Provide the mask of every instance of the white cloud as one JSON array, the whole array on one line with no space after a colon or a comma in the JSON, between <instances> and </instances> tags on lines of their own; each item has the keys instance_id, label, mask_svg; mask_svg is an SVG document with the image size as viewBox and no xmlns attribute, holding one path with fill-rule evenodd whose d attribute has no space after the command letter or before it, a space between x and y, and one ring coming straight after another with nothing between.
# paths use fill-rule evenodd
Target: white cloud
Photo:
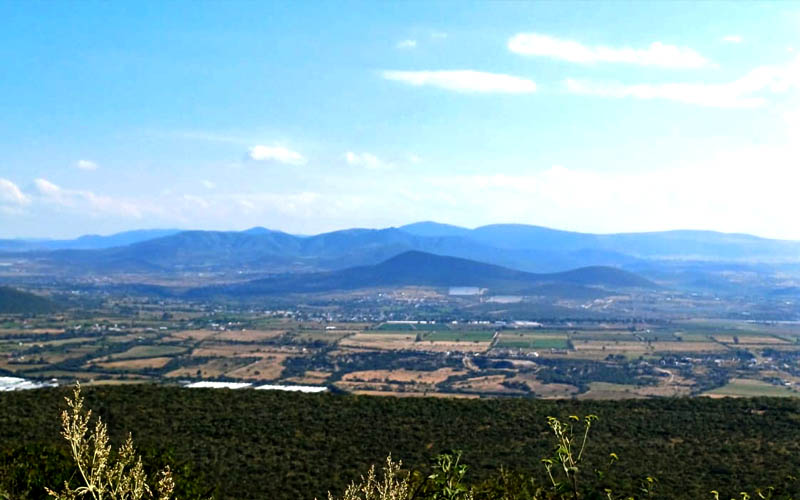
<instances>
[{"instance_id":1,"label":"white cloud","mask_svg":"<svg viewBox=\"0 0 800 500\"><path fill-rule=\"evenodd\" d=\"M567 91L577 94L616 98L633 98L646 100L661 99L709 107L730 108L753 108L765 105L768 101L764 93L783 93L800 87L800 57L783 65L772 65L757 67L742 77L731 82L715 84L697 83L623 84L567 79L565 83Z\"/></svg>"},{"instance_id":2,"label":"white cloud","mask_svg":"<svg viewBox=\"0 0 800 500\"><path fill-rule=\"evenodd\" d=\"M79 169L84 170L92 171L98 169L98 164L90 160L81 159L76 162L75 167Z\"/></svg>"},{"instance_id":3,"label":"white cloud","mask_svg":"<svg viewBox=\"0 0 800 500\"><path fill-rule=\"evenodd\" d=\"M578 167L556 165L538 171L535 166L521 170L479 175L454 175L434 172L420 173L422 169L392 169L379 175L333 175L317 185L304 182L289 189L272 182L271 187L245 186L245 192L210 191L187 196L175 192L132 201L74 191L41 178L29 191L32 207L25 212L37 213L42 208L42 218L89 216L111 222L126 212L118 203L133 205L146 220L168 225L195 226L200 222L207 227L227 228L260 225L306 234L343 227L382 227L431 218L468 226L499 222L515 222L594 232L634 231L687 228L745 232L777 237L800 238L800 228L787 221L787 214L800 213L800 199L795 192L800 179L796 158L800 157L800 147L787 140L787 146L743 146L721 149L721 154L706 153L703 159L665 164L657 157L644 168L624 170L605 169L592 165ZM0 181L0 193L15 192ZM787 114L787 121L794 124L799 114ZM354 158L361 158L364 153L354 153ZM387 204L388 198L398 202Z\"/></svg>"},{"instance_id":4,"label":"white cloud","mask_svg":"<svg viewBox=\"0 0 800 500\"><path fill-rule=\"evenodd\" d=\"M508 49L517 54L532 56L543 56L576 63L588 64L605 62L634 64L644 66L654 66L668 68L698 68L710 65L710 61L691 48L666 44L659 42L653 42L649 47L642 49L635 49L627 47L619 48L614 48L603 46L586 46L577 41L561 39L537 33L521 33L512 37L508 42Z\"/></svg>"},{"instance_id":5,"label":"white cloud","mask_svg":"<svg viewBox=\"0 0 800 500\"><path fill-rule=\"evenodd\" d=\"M458 92L471 93L509 93L514 94L531 93L536 91L536 83L530 80L505 74L490 73L471 70L440 70L438 71L383 71L382 76L386 79L414 86L431 86Z\"/></svg>"},{"instance_id":6,"label":"white cloud","mask_svg":"<svg viewBox=\"0 0 800 500\"><path fill-rule=\"evenodd\" d=\"M201 197L193 195L186 194L183 195L183 199L191 204L192 204L204 209L208 209L210 206L209 202L205 199Z\"/></svg>"},{"instance_id":7,"label":"white cloud","mask_svg":"<svg viewBox=\"0 0 800 500\"><path fill-rule=\"evenodd\" d=\"M691 84L680 83L627 85L616 83L604 83L567 79L565 83L568 91L576 94L615 98L624 98L629 97L644 100L662 99L709 107L730 108L753 108L762 106L767 102L764 98L744 95L727 85Z\"/></svg>"},{"instance_id":8,"label":"white cloud","mask_svg":"<svg viewBox=\"0 0 800 500\"><path fill-rule=\"evenodd\" d=\"M60 187L53 183L42 178L34 179L34 184L39 193L42 195L51 197L60 196L62 191Z\"/></svg>"},{"instance_id":9,"label":"white cloud","mask_svg":"<svg viewBox=\"0 0 800 500\"><path fill-rule=\"evenodd\" d=\"M256 161L274 162L291 165L301 165L306 163L306 159L299 153L281 146L271 146L258 145L251 147L248 153L249 158Z\"/></svg>"},{"instance_id":10,"label":"white cloud","mask_svg":"<svg viewBox=\"0 0 800 500\"><path fill-rule=\"evenodd\" d=\"M353 166L360 166L368 169L379 170L391 168L391 166L374 155L366 152L362 153L347 152L344 156L347 163Z\"/></svg>"},{"instance_id":11,"label":"white cloud","mask_svg":"<svg viewBox=\"0 0 800 500\"><path fill-rule=\"evenodd\" d=\"M207 180L201 180L201 183L205 188L210 189L214 189L216 186L216 184L211 181Z\"/></svg>"},{"instance_id":12,"label":"white cloud","mask_svg":"<svg viewBox=\"0 0 800 500\"><path fill-rule=\"evenodd\" d=\"M93 216L106 216L110 215L127 217L140 218L145 210L139 204L116 197L95 194L93 191L65 189L43 178L36 178L33 183L38 195L37 201L46 204L68 209Z\"/></svg>"},{"instance_id":13,"label":"white cloud","mask_svg":"<svg viewBox=\"0 0 800 500\"><path fill-rule=\"evenodd\" d=\"M729 43L740 44L743 40L743 38L739 35L727 35L723 37L722 36L722 41Z\"/></svg>"},{"instance_id":14,"label":"white cloud","mask_svg":"<svg viewBox=\"0 0 800 500\"><path fill-rule=\"evenodd\" d=\"M416 48L417 44L417 41L412 39L407 39L401 41L396 44L396 48L401 49L412 49Z\"/></svg>"},{"instance_id":15,"label":"white cloud","mask_svg":"<svg viewBox=\"0 0 800 500\"><path fill-rule=\"evenodd\" d=\"M9 180L0 177L0 205L15 207L19 207L28 204L30 201L29 197L22 192L16 184Z\"/></svg>"}]
</instances>

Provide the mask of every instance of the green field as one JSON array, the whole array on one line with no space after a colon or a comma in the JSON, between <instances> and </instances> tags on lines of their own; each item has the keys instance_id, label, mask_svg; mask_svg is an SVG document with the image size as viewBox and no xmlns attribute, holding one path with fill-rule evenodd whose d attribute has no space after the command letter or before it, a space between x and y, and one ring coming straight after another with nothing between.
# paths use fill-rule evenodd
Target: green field
<instances>
[{"instance_id":1,"label":"green field","mask_svg":"<svg viewBox=\"0 0 800 500\"><path fill-rule=\"evenodd\" d=\"M689 342L704 342L713 341L712 337L713 333L689 333L681 331L675 333L675 337L680 341Z\"/></svg>"},{"instance_id":2,"label":"green field","mask_svg":"<svg viewBox=\"0 0 800 500\"><path fill-rule=\"evenodd\" d=\"M637 337L640 337L646 340L665 342L676 341L677 339L673 333L674 332L653 330L649 332L638 331L632 334Z\"/></svg>"},{"instance_id":3,"label":"green field","mask_svg":"<svg viewBox=\"0 0 800 500\"><path fill-rule=\"evenodd\" d=\"M470 331L455 331L437 331L426 334L423 340L430 341L452 341L475 342L490 342L495 332L486 330Z\"/></svg>"},{"instance_id":4,"label":"green field","mask_svg":"<svg viewBox=\"0 0 800 500\"><path fill-rule=\"evenodd\" d=\"M757 380L741 379L736 379L725 385L704 393L704 395L711 396L738 397L755 397L759 396L800 398L800 393L785 386L780 386Z\"/></svg>"},{"instance_id":5,"label":"green field","mask_svg":"<svg viewBox=\"0 0 800 500\"><path fill-rule=\"evenodd\" d=\"M504 348L537 349L565 349L569 348L569 344L567 338L551 337L506 337L499 339L497 346Z\"/></svg>"},{"instance_id":6,"label":"green field","mask_svg":"<svg viewBox=\"0 0 800 500\"><path fill-rule=\"evenodd\" d=\"M140 346L135 346L124 352L112 355L111 358L117 360L146 358L162 356L169 356L179 354L186 352L187 348L178 346L164 345L144 345Z\"/></svg>"},{"instance_id":7,"label":"green field","mask_svg":"<svg viewBox=\"0 0 800 500\"><path fill-rule=\"evenodd\" d=\"M611 331L592 331L590 332L583 332L572 334L571 337L574 341L592 340L593 341L637 341L638 339L631 332Z\"/></svg>"}]
</instances>

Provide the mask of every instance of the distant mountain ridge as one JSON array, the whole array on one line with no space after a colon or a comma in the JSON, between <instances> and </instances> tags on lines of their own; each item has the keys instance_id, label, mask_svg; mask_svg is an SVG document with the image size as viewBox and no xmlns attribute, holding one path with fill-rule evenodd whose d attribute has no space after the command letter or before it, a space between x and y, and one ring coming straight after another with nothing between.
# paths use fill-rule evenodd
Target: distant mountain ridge
<instances>
[{"instance_id":1,"label":"distant mountain ridge","mask_svg":"<svg viewBox=\"0 0 800 500\"><path fill-rule=\"evenodd\" d=\"M644 233L596 234L572 232L519 224L496 224L470 229L433 222L421 222L397 228L373 229L349 229L309 236L299 236L259 227L237 232L211 231L143 230L102 237L83 237L65 242L37 242L30 248L18 240L0 240L0 250L6 258L28 259L31 251L37 251L36 262L53 270L76 274L141 273L195 273L220 272L250 274L270 274L329 271L380 263L409 250L473 260L533 273L558 272L588 266L610 266L662 276L667 262L750 263L800 262L800 242L764 239L753 236L702 231L676 231ZM14 241L13 248L3 247L3 242ZM57 249L42 248L45 243ZM74 248L77 244L93 248Z\"/></svg>"},{"instance_id":2,"label":"distant mountain ridge","mask_svg":"<svg viewBox=\"0 0 800 500\"><path fill-rule=\"evenodd\" d=\"M400 229L410 233L431 236L459 233L459 235L485 244L490 243L497 248L539 250L558 248L564 251L599 250L619 253L638 258L707 258L711 260L737 259L758 256L763 257L778 256L800 260L800 241L768 239L745 234L695 230L676 230L657 232L598 234L564 231L538 226L518 224L495 224L469 229L431 222L402 225Z\"/></svg>"},{"instance_id":3,"label":"distant mountain ridge","mask_svg":"<svg viewBox=\"0 0 800 500\"><path fill-rule=\"evenodd\" d=\"M102 249L128 245L139 242L171 235L182 232L178 229L143 229L117 233L105 236L97 235L84 235L74 239L57 240L39 239L34 240L16 239L0 239L0 251L22 251L45 250L78 249Z\"/></svg>"}]
</instances>

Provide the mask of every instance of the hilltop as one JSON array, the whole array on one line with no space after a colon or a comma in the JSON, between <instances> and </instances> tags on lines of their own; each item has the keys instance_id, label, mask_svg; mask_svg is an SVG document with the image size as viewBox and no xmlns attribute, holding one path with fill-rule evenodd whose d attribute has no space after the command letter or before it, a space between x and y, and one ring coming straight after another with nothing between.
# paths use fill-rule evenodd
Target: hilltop
<instances>
[{"instance_id":1,"label":"hilltop","mask_svg":"<svg viewBox=\"0 0 800 500\"><path fill-rule=\"evenodd\" d=\"M605 291L588 287L601 287L605 289L624 288L658 288L653 282L624 270L607 267L588 267L561 273L535 274L461 258L441 256L418 251L407 251L376 265L356 267L330 272L285 275L227 286L202 288L192 291L190 295L222 294L235 297L279 293L310 293L382 287L417 286L442 287L470 286L489 289L494 293L512 293L553 296L570 296L578 294L586 296L603 296Z\"/></svg>"}]
</instances>

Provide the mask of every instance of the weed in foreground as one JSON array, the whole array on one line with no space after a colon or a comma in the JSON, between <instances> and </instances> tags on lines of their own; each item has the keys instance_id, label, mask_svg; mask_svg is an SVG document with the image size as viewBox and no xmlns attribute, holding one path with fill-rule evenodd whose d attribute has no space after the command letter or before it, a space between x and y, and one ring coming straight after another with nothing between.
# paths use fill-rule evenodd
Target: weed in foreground
<instances>
[{"instance_id":1,"label":"weed in foreground","mask_svg":"<svg viewBox=\"0 0 800 500\"><path fill-rule=\"evenodd\" d=\"M172 496L174 485L169 466L159 472L155 481L155 487L151 488L143 468L141 457L136 454L130 434L117 452L113 453L109 441L106 424L98 417L95 423L93 432L89 433L91 410L84 410L80 385L76 384L72 397L65 398L68 408L62 412L62 435L69 443L71 455L76 464L80 485L73 488L67 481L59 493L47 487L48 495L57 500L70 500L89 497L93 500L133 500L148 499L169 500Z\"/></svg>"},{"instance_id":2,"label":"weed in foreground","mask_svg":"<svg viewBox=\"0 0 800 500\"><path fill-rule=\"evenodd\" d=\"M400 478L401 462L394 462L390 454L387 458L386 463L383 468L382 480L377 479L374 465L370 468L366 477L362 476L361 482L357 484L353 482L346 489L342 500L408 500L410 492L410 486L408 476ZM329 493L329 500L335 500L335 498Z\"/></svg>"}]
</instances>

